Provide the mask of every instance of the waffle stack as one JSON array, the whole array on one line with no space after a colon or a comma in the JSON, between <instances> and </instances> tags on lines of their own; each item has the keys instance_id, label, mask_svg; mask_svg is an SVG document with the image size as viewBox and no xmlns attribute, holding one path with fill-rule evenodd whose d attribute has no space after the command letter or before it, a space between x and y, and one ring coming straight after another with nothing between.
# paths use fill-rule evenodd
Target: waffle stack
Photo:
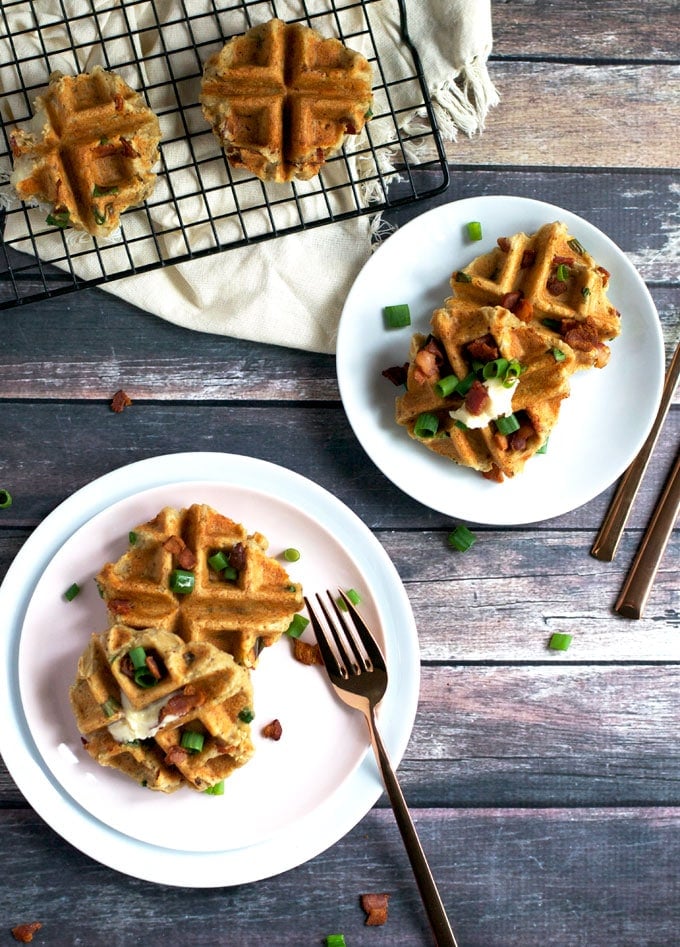
<instances>
[{"instance_id":1,"label":"waffle stack","mask_svg":"<svg viewBox=\"0 0 680 947\"><path fill-rule=\"evenodd\" d=\"M620 333L620 315L606 297L609 273L595 261L577 239L570 235L564 222L553 222L545 225L533 234L518 233L512 236L499 238L497 248L475 259L466 267L453 273L451 280L452 291L458 299L473 301L481 306L503 306L514 312L524 321L549 334L555 344L565 343L574 351L576 368L603 367L609 361L610 351L606 343Z\"/></svg>"},{"instance_id":2,"label":"waffle stack","mask_svg":"<svg viewBox=\"0 0 680 947\"><path fill-rule=\"evenodd\" d=\"M93 635L79 661L76 680L70 691L71 704L86 750L99 764L120 770L145 787L171 793L185 784L199 791L211 788L249 760L253 752L249 723L254 699L248 672L227 655L210 644L199 642L188 644L170 632L153 628L138 632L116 624L103 634Z\"/></svg>"},{"instance_id":3,"label":"waffle stack","mask_svg":"<svg viewBox=\"0 0 680 947\"><path fill-rule=\"evenodd\" d=\"M244 667L255 667L260 648L274 644L288 628L295 613L303 607L301 587L291 581L286 571L278 561L266 555L267 539L257 532L249 536L244 527L206 505L195 504L187 509L164 508L154 519L134 529L128 551L116 562L106 564L96 577L112 624L121 623L137 630L152 627L176 633L187 643L207 642L230 654ZM172 591L179 574L180 580L190 576L191 591ZM213 559L219 553L226 568L217 568L221 563Z\"/></svg>"},{"instance_id":4,"label":"waffle stack","mask_svg":"<svg viewBox=\"0 0 680 947\"><path fill-rule=\"evenodd\" d=\"M546 442L557 420L562 400L569 395L569 378L575 366L575 356L567 346L557 350L544 333L527 324L503 307L479 307L472 303L451 298L432 315L432 335L415 334L412 340L406 392L396 402L396 422L406 427L410 435L432 451L499 481L519 473L527 462ZM484 392L492 383L506 400L507 414L513 413L519 428L508 434L502 433L492 417L470 415L473 398L480 399L484 411ZM518 380L514 384L484 380L484 365L501 364L501 359L521 367ZM436 386L439 380L453 376L462 381L468 379L470 387L466 393L440 394ZM436 430L419 433L418 421L423 415L437 418Z\"/></svg>"},{"instance_id":5,"label":"waffle stack","mask_svg":"<svg viewBox=\"0 0 680 947\"><path fill-rule=\"evenodd\" d=\"M151 169L159 157L158 146L161 136L158 119L139 94L114 73L95 66L91 72L70 76L54 73L44 94L35 98L33 118L29 126L15 128L9 135L14 164L11 181L21 199L43 201L53 206L47 222L60 227L73 227L99 237L106 237L119 226L121 212L143 202L152 192L157 178Z\"/></svg>"},{"instance_id":6,"label":"waffle stack","mask_svg":"<svg viewBox=\"0 0 680 947\"><path fill-rule=\"evenodd\" d=\"M362 55L348 48L335 38L325 38L317 31L297 23L287 24L278 19L272 19L227 42L220 52L205 63L201 92L203 113L233 167L247 169L264 181L285 182L295 178L306 180L316 175L329 157L340 149L347 135L358 135L371 114L372 96L372 74L370 64Z\"/></svg>"}]
</instances>

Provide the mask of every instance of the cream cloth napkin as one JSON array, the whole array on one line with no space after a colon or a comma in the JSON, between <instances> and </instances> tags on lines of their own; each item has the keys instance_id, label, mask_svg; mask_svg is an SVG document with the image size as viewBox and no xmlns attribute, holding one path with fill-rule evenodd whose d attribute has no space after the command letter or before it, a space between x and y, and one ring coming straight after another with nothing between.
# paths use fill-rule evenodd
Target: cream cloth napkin
<instances>
[{"instance_id":1,"label":"cream cloth napkin","mask_svg":"<svg viewBox=\"0 0 680 947\"><path fill-rule=\"evenodd\" d=\"M327 225L106 283L102 288L164 319L190 329L320 352L333 352L339 319L348 290L375 246L372 238L381 223L376 214ZM127 4L122 0L37 0L9 8L5 17L11 35L0 38L0 52L6 62L36 54L36 74L31 83L38 91L47 78L37 70L45 45L50 55L49 68L67 73L87 70L98 64L119 72L135 89L141 86L134 62L139 63L150 103L161 117L163 155L169 168L187 168L186 141L181 129L164 125L164 106L169 115L172 103L163 99L168 51L178 50L195 74L197 54L208 37L200 36L201 19L192 21L190 33L182 19L184 8L194 17L211 0L159 0L154 4ZM407 3L409 32L421 57L439 127L445 139L454 140L459 129L470 136L482 130L488 109L499 100L485 67L492 43L490 0L423 0ZM208 224L178 231L178 194L186 183L158 184L149 210L165 259L186 252L188 238L192 252L214 245L215 234ZM269 11L266 4L253 5L257 23L275 15L285 20L332 9L325 29L323 17L313 23L324 35L333 35L334 15L341 9L343 35L352 36L353 16L365 23L363 11L325 0L278 0ZM399 75L399 59L408 56L399 41L399 10L397 0L379 0L366 6L372 27L383 41L381 57L387 75ZM63 256L63 239L68 239L76 272L85 279L98 275L97 262L86 252L89 236L69 231L39 242L41 259ZM323 219L328 210L313 181L295 183L304 220ZM217 165L212 179L207 154L198 154L204 173L200 187L216 201L213 212L224 212L232 189L219 187ZM423 119L409 101L409 88L392 91L405 130ZM201 197L194 185L181 201L181 221L201 219ZM330 176L349 173L366 178L365 156L353 156L349 145L349 163L332 168ZM249 182L239 193L240 206L262 205L261 183ZM226 35L244 30L242 11L221 13L221 29ZM157 258L158 251L149 240L131 244L137 265ZM220 243L238 238L235 220L228 217L217 225ZM106 273L125 266L124 247L105 248L111 263ZM279 228L295 224L284 201L273 209ZM136 237L134 211L125 217L125 236ZM249 233L266 230L269 222L256 216L249 224ZM393 172L387 151L379 151L382 173ZM0 74L3 94L16 76L4 69ZM198 108L184 118L190 127L203 121ZM340 186L334 212L348 209ZM195 147L215 148L213 136L204 136ZM372 138L380 144L380 122L370 122ZM365 187L359 195L364 207L374 195ZM12 112L12 99L8 95L2 108ZM11 203L11 189L4 188L4 203ZM181 72L182 62L173 61L174 76ZM17 214L5 236L23 219ZM347 44L362 51L360 38ZM36 16L41 31L30 31ZM410 57L405 74L414 74Z\"/></svg>"}]
</instances>

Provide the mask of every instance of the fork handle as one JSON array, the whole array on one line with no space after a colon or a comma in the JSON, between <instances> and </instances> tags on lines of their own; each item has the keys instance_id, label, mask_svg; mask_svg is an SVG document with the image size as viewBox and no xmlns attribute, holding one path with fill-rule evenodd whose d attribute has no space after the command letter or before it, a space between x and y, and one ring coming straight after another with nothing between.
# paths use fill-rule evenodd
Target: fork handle
<instances>
[{"instance_id":1,"label":"fork handle","mask_svg":"<svg viewBox=\"0 0 680 947\"><path fill-rule=\"evenodd\" d=\"M440 947L458 947L437 887L411 817L400 786L377 728L372 707L366 715L373 747L383 780L412 868L436 943Z\"/></svg>"}]
</instances>

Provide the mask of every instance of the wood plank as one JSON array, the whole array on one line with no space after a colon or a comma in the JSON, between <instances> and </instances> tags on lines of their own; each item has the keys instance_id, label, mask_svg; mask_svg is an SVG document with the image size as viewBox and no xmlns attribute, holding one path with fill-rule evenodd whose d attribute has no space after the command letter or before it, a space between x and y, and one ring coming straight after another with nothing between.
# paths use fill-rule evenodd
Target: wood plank
<instances>
[{"instance_id":1,"label":"wood plank","mask_svg":"<svg viewBox=\"0 0 680 947\"><path fill-rule=\"evenodd\" d=\"M502 100L488 115L484 134L471 139L463 136L445 148L451 163L534 166L538 167L673 168L677 161L673 143L680 120L680 67L673 65L592 65L537 62L496 61L489 64L489 71Z\"/></svg>"},{"instance_id":2,"label":"wood plank","mask_svg":"<svg viewBox=\"0 0 680 947\"><path fill-rule=\"evenodd\" d=\"M41 920L44 926L35 943L83 943L116 947L135 942L143 929L145 944L185 943L213 946L218 928L225 927L230 943L251 945L321 943L328 932L343 932L351 945L423 947L431 943L411 873L390 811L373 810L354 830L324 854L278 878L228 889L183 889L140 882L104 868L70 848L31 812L0 811L0 850L11 881L0 890L0 911L5 929L23 921ZM678 808L577 810L567 809L415 811L417 826L461 945L468 947L584 947L627 947L674 943L680 918L680 890L676 869L680 851L680 822ZM357 898L366 891L387 891L390 895L388 923L382 928L366 928ZM76 896L77 910L64 910Z\"/></svg>"},{"instance_id":3,"label":"wood plank","mask_svg":"<svg viewBox=\"0 0 680 947\"><path fill-rule=\"evenodd\" d=\"M580 0L561 0L558 8L551 0L526 0L520 3L510 2L494 3L492 7L494 34L494 57L576 60L591 59L599 62L625 60L655 61L677 61L677 39L680 34L680 10L675 0L658 0L654 7L654 16L650 16L647 8L637 0L623 0L616 5L616 15L613 19L611 4L606 0L584 3Z\"/></svg>"}]
</instances>

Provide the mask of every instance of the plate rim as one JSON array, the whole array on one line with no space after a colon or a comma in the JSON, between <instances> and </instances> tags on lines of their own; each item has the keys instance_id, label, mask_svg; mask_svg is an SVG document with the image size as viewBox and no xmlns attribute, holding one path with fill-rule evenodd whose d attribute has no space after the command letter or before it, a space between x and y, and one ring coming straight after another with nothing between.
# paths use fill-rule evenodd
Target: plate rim
<instances>
[{"instance_id":1,"label":"plate rim","mask_svg":"<svg viewBox=\"0 0 680 947\"><path fill-rule=\"evenodd\" d=\"M61 544L93 516L122 499L156 486L198 482L244 486L239 476L249 474L248 486L275 498L282 484L304 493L307 513L319 523L318 510L339 512L341 533L363 538L360 569L376 572L379 586L385 585L394 599L386 604L375 590L376 576L371 575L371 589L387 635L387 622L398 612L401 633L397 643L410 659L402 664L408 672L400 689L399 720L388 721L383 736L396 765L401 758L411 734L417 708L420 680L420 659L415 621L405 588L390 557L368 527L348 506L319 484L283 466L244 455L202 451L153 456L116 468L85 484L59 504L29 536L13 560L0 587L0 605L8 616L8 632L0 654L0 678L5 686L0 688L0 707L8 724L0 734L0 752L10 773L24 797L45 822L75 848L108 867L143 880L183 887L221 887L252 882L284 872L311 859L336 843L366 815L383 790L371 754L367 753L339 792L330 797L344 801L359 788L363 803L346 813L329 839L318 834L304 846L290 826L280 830L274 837L238 850L211 852L186 852L163 848L125 836L96 819L66 793L46 765L34 743L21 704L18 674L19 646L23 622L40 567L50 553L45 537L53 533L52 543ZM268 491L259 481L253 485L253 468L273 486ZM295 506L295 491L280 496L286 504ZM15 588L23 572L21 593ZM42 549L42 556L34 557L35 548Z\"/></svg>"},{"instance_id":2,"label":"plate rim","mask_svg":"<svg viewBox=\"0 0 680 947\"><path fill-rule=\"evenodd\" d=\"M573 511L591 501L619 478L641 448L652 426L662 394L665 369L665 355L662 329L654 301L648 288L636 268L617 244L594 224L574 212L542 200L515 195L502 194L465 197L437 205L409 220L378 247L359 272L345 300L338 329L336 352L336 372L339 391L347 419L357 439L368 456L385 477L410 498L439 513L478 524L498 527L523 525L544 522ZM445 497L436 497L434 502L426 490L420 492L405 482L399 467L388 470L373 436L363 429L361 415L366 413L358 410L353 395L352 374L346 366L350 360L351 322L351 308L357 306L363 287L363 281L370 277L376 265L375 260L384 258L396 236L400 245L411 233L426 226L429 219L442 218L454 223L461 221L466 208L495 207L500 201L512 206L512 215L520 218L517 229L522 229L521 213L541 213L546 220L564 219L573 227L574 221L597 234L624 266L628 276L634 280L648 307L657 316L652 324L645 324L653 333L653 346L658 361L652 381L654 409L630 450L627 462L621 463L607 474L607 482L599 485L594 492L587 491L574 502L557 505L545 515L516 514L516 507L510 507L508 515L486 515L482 508L472 512L455 505L455 464L451 481L452 488ZM403 350L406 357L414 328L411 328ZM427 457L434 464L445 458ZM402 446L407 449L416 446L404 441ZM469 474L465 468L459 468L459 473ZM394 436L400 434L394 422ZM470 256L475 255L470 243ZM464 220L474 219L468 214Z\"/></svg>"}]
</instances>

